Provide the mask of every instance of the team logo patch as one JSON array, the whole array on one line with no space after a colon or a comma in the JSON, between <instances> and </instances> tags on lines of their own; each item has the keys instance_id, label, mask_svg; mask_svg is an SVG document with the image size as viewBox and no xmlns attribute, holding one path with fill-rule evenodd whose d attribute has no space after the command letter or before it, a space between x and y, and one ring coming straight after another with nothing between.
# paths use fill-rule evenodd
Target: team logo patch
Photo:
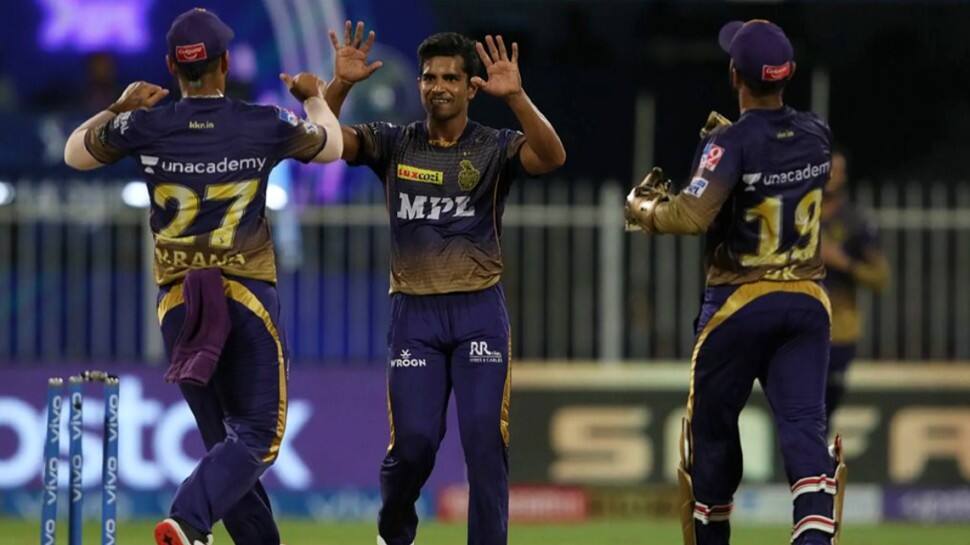
<instances>
[{"instance_id":1,"label":"team logo patch","mask_svg":"<svg viewBox=\"0 0 970 545\"><path fill-rule=\"evenodd\" d=\"M285 108L278 108L279 113L278 115L280 120L289 124L295 127L299 124L300 119L296 114L289 110Z\"/></svg>"},{"instance_id":2,"label":"team logo patch","mask_svg":"<svg viewBox=\"0 0 970 545\"><path fill-rule=\"evenodd\" d=\"M503 359L503 356L501 352L490 350L486 341L471 341L470 346L469 361L472 363L502 363Z\"/></svg>"},{"instance_id":3,"label":"team logo patch","mask_svg":"<svg viewBox=\"0 0 970 545\"><path fill-rule=\"evenodd\" d=\"M700 163L701 168L714 172L724 154L724 148L723 148L712 143L708 143L704 149L704 151Z\"/></svg>"},{"instance_id":4,"label":"team logo patch","mask_svg":"<svg viewBox=\"0 0 970 545\"><path fill-rule=\"evenodd\" d=\"M404 180L438 185L442 185L444 180L444 173L441 171L425 169L420 168L404 164L398 164L397 169L397 178Z\"/></svg>"},{"instance_id":5,"label":"team logo patch","mask_svg":"<svg viewBox=\"0 0 970 545\"><path fill-rule=\"evenodd\" d=\"M177 61L183 63L189 63L208 59L205 44L200 42L199 43L181 46L176 46L175 51Z\"/></svg>"},{"instance_id":6,"label":"team logo patch","mask_svg":"<svg viewBox=\"0 0 970 545\"><path fill-rule=\"evenodd\" d=\"M696 198L700 198L707 188L709 184L708 180L700 177L694 177L688 187L683 192Z\"/></svg>"},{"instance_id":7,"label":"team logo patch","mask_svg":"<svg viewBox=\"0 0 970 545\"><path fill-rule=\"evenodd\" d=\"M460 188L465 191L469 191L475 187L479 181L481 174L479 170L474 167L470 160L465 159L459 162L460 171L458 175L458 179Z\"/></svg>"},{"instance_id":8,"label":"team logo patch","mask_svg":"<svg viewBox=\"0 0 970 545\"><path fill-rule=\"evenodd\" d=\"M772 82L784 80L790 76L792 68L792 62L787 62L779 66L763 65L762 70L762 80L765 81Z\"/></svg>"}]
</instances>

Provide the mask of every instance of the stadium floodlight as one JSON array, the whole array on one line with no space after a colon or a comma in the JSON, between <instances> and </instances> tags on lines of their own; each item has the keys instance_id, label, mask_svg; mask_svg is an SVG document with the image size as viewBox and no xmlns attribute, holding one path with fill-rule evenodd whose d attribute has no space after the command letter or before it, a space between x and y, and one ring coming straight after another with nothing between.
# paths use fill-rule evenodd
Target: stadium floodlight
<instances>
[{"instance_id":1,"label":"stadium floodlight","mask_svg":"<svg viewBox=\"0 0 970 545\"><path fill-rule=\"evenodd\" d=\"M148 208L150 204L150 200L147 187L145 183L141 181L131 181L124 185L121 193L122 201L128 206L135 208Z\"/></svg>"},{"instance_id":2,"label":"stadium floodlight","mask_svg":"<svg viewBox=\"0 0 970 545\"><path fill-rule=\"evenodd\" d=\"M0 181L0 206L10 205L14 201L15 195L15 190L13 186L9 183L4 181Z\"/></svg>"},{"instance_id":3,"label":"stadium floodlight","mask_svg":"<svg viewBox=\"0 0 970 545\"><path fill-rule=\"evenodd\" d=\"M288 203L288 195L285 189L278 185L270 183L267 187L266 202L266 206L270 209L276 211L285 208Z\"/></svg>"}]
</instances>

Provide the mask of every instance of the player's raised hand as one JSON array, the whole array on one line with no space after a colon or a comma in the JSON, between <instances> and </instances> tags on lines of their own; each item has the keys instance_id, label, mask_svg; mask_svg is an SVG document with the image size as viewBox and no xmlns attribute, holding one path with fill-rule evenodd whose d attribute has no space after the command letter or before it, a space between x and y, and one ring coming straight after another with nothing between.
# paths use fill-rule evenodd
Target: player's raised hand
<instances>
[{"instance_id":1,"label":"player's raised hand","mask_svg":"<svg viewBox=\"0 0 970 545\"><path fill-rule=\"evenodd\" d=\"M484 45L480 42L476 42L476 49L486 69L487 80L477 76L471 79L471 84L491 95L503 98L511 97L522 92L522 82L518 64L518 46L516 42L511 43L511 57L509 55L501 35L494 37L487 34Z\"/></svg>"},{"instance_id":2,"label":"player's raised hand","mask_svg":"<svg viewBox=\"0 0 970 545\"><path fill-rule=\"evenodd\" d=\"M348 84L352 84L366 79L384 65L381 61L367 62L367 57L373 46L376 36L374 31L369 32L364 41L364 21L359 21L354 30L351 20L346 20L344 27L343 42L339 41L335 31L329 31L330 40L334 49L334 78Z\"/></svg>"},{"instance_id":3,"label":"player's raised hand","mask_svg":"<svg viewBox=\"0 0 970 545\"><path fill-rule=\"evenodd\" d=\"M123 92L119 99L108 108L108 110L117 114L141 108L150 108L154 106L169 94L169 90L160 86L143 81L137 81L130 84Z\"/></svg>"},{"instance_id":4,"label":"player's raised hand","mask_svg":"<svg viewBox=\"0 0 970 545\"><path fill-rule=\"evenodd\" d=\"M284 83L292 95L301 103L310 98L315 97L323 98L327 86L324 81L313 73L305 72L301 72L295 76L291 76L286 73L281 73L279 77Z\"/></svg>"}]
</instances>

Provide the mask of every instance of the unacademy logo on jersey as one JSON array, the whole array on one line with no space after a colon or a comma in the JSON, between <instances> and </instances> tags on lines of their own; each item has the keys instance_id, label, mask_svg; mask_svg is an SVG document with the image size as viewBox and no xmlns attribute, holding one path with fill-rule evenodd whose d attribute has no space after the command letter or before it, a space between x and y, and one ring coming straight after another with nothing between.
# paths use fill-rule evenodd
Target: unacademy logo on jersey
<instances>
[{"instance_id":1,"label":"unacademy logo on jersey","mask_svg":"<svg viewBox=\"0 0 970 545\"><path fill-rule=\"evenodd\" d=\"M828 161L820 164L806 164L804 167L783 172L763 173L751 173L742 175L742 180L746 185L745 191L755 191L754 185L760 181L766 186L790 184L814 179L823 176L828 176L832 163Z\"/></svg>"},{"instance_id":2,"label":"unacademy logo on jersey","mask_svg":"<svg viewBox=\"0 0 970 545\"><path fill-rule=\"evenodd\" d=\"M390 361L391 367L426 367L426 360L420 358L412 357L410 350L406 349L402 350L399 358L393 359Z\"/></svg>"},{"instance_id":3,"label":"unacademy logo on jersey","mask_svg":"<svg viewBox=\"0 0 970 545\"><path fill-rule=\"evenodd\" d=\"M146 173L153 174L157 168L164 172L184 174L210 174L257 170L261 171L266 165L268 159L261 157L253 157L238 159L231 159L224 157L221 161L213 162L189 162L167 161L156 156L140 155L140 159L145 168Z\"/></svg>"}]
</instances>

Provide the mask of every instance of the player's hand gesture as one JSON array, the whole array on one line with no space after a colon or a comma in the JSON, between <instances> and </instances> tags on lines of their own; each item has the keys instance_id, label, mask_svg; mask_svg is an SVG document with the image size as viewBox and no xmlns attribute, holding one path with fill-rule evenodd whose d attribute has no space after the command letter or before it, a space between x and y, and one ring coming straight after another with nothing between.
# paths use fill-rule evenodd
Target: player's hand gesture
<instances>
[{"instance_id":1,"label":"player's hand gesture","mask_svg":"<svg viewBox=\"0 0 970 545\"><path fill-rule=\"evenodd\" d=\"M518 46L516 42L511 43L511 57L509 56L501 34L494 38L488 34L485 39L485 46L480 42L476 42L476 49L486 69L487 80L477 76L471 79L471 84L491 95L501 98L510 98L522 92L522 82L518 64Z\"/></svg>"},{"instance_id":2,"label":"player's hand gesture","mask_svg":"<svg viewBox=\"0 0 970 545\"><path fill-rule=\"evenodd\" d=\"M348 84L352 84L366 79L384 64L380 61L375 61L368 64L367 57L375 41L375 32L370 30L364 42L364 24L362 20L358 22L351 37L352 25L351 20L346 20L344 27L343 43L339 43L336 31L329 31L329 37L334 49L334 78Z\"/></svg>"},{"instance_id":3,"label":"player's hand gesture","mask_svg":"<svg viewBox=\"0 0 970 545\"><path fill-rule=\"evenodd\" d=\"M110 106L108 110L117 114L123 113L141 108L150 108L154 106L169 94L169 90L160 86L143 81L137 81L130 84L124 91L117 101Z\"/></svg>"},{"instance_id":4,"label":"player's hand gesture","mask_svg":"<svg viewBox=\"0 0 970 545\"><path fill-rule=\"evenodd\" d=\"M284 83L292 95L301 103L312 97L318 97L322 99L326 90L327 85L323 80L314 74L307 72L302 72L292 77L286 73L281 73L280 78Z\"/></svg>"}]
</instances>

